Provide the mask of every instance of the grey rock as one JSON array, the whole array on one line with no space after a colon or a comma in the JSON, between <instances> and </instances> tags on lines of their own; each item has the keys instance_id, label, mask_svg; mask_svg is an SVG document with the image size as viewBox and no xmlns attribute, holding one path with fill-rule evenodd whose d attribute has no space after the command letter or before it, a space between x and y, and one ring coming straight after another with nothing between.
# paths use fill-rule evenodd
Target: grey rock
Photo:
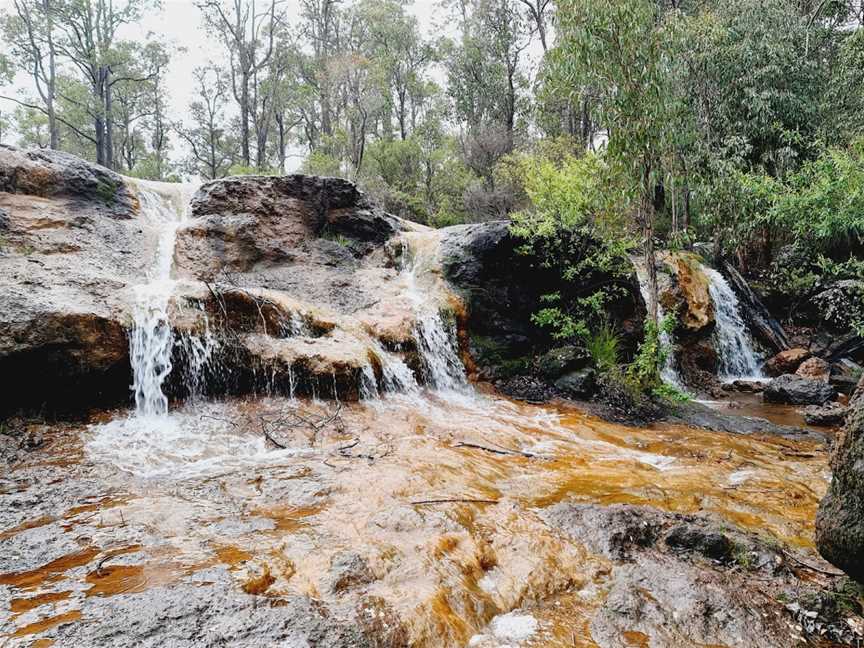
<instances>
[{"instance_id":1,"label":"grey rock","mask_svg":"<svg viewBox=\"0 0 864 648\"><path fill-rule=\"evenodd\" d=\"M573 345L554 348L538 358L537 363L539 373L546 379L553 380L571 371L584 368L590 361L590 356L584 348Z\"/></svg>"},{"instance_id":2,"label":"grey rock","mask_svg":"<svg viewBox=\"0 0 864 648\"><path fill-rule=\"evenodd\" d=\"M371 582L376 579L365 558L354 552L339 552L332 557L330 568L331 589L335 592L339 592Z\"/></svg>"},{"instance_id":3,"label":"grey rock","mask_svg":"<svg viewBox=\"0 0 864 648\"><path fill-rule=\"evenodd\" d=\"M763 392L763 396L766 402L781 403L797 405L822 405L835 399L837 395L836 390L830 385L822 381L790 374L786 374L776 378L769 383Z\"/></svg>"},{"instance_id":4,"label":"grey rock","mask_svg":"<svg viewBox=\"0 0 864 648\"><path fill-rule=\"evenodd\" d=\"M803 415L806 422L810 425L818 426L835 427L843 424L847 413L847 407L843 406L838 403L832 403L822 406L809 406L803 410Z\"/></svg>"},{"instance_id":5,"label":"grey rock","mask_svg":"<svg viewBox=\"0 0 864 648\"><path fill-rule=\"evenodd\" d=\"M56 646L91 646L95 648L124 645L158 648L165 646L191 648L223 646L235 648L250 648L267 645L281 645L299 648L350 648L371 646L369 640L361 634L356 624L334 616L320 603L303 596L287 596L276 600L237 593L222 569L213 571L208 577L212 584L202 587L193 583L157 588L138 594L102 598L94 597L84 599L82 614L89 622L61 626L47 636L53 636Z\"/></svg>"},{"instance_id":6,"label":"grey rock","mask_svg":"<svg viewBox=\"0 0 864 648\"><path fill-rule=\"evenodd\" d=\"M843 431L838 435L831 459L833 477L826 495L821 502L816 517L816 543L821 556L841 569L858 582L864 583L864 379L859 385L850 403Z\"/></svg>"},{"instance_id":7,"label":"grey rock","mask_svg":"<svg viewBox=\"0 0 864 648\"><path fill-rule=\"evenodd\" d=\"M106 168L92 164L70 154L49 149L23 150L0 144L0 192L31 195L49 198L71 198L85 201L100 211L116 218L130 219L135 216L138 202L134 192L126 184L120 175Z\"/></svg>"},{"instance_id":8,"label":"grey rock","mask_svg":"<svg viewBox=\"0 0 864 648\"><path fill-rule=\"evenodd\" d=\"M589 396L594 393L596 386L596 374L593 368L584 368L577 371L570 372L558 379L555 383L555 388L568 396L576 398L581 398Z\"/></svg>"}]
</instances>

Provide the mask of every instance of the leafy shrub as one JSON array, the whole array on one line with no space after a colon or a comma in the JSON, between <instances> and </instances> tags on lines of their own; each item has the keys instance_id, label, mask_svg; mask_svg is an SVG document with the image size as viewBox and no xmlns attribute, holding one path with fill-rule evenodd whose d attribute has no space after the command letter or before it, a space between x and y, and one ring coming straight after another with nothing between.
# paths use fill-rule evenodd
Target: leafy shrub
<instances>
[{"instance_id":1,"label":"leafy shrub","mask_svg":"<svg viewBox=\"0 0 864 648\"><path fill-rule=\"evenodd\" d=\"M520 251L537 259L540 266L553 270L560 279L561 289L543 296L544 306L532 317L537 325L549 329L556 339L588 338L590 330L604 322L608 304L626 292L624 286L632 273L628 254L634 243L624 226L622 205L613 199L610 187L616 179L601 156L590 154L580 158L569 156L555 160L526 155L509 163L520 168L531 207L512 216L511 232L524 242Z\"/></svg>"}]
</instances>

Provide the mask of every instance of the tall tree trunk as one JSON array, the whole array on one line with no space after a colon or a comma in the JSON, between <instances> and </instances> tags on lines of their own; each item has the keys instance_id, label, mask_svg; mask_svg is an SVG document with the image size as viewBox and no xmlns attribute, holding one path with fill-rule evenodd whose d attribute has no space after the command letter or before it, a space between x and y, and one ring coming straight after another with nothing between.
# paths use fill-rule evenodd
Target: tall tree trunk
<instances>
[{"instance_id":1,"label":"tall tree trunk","mask_svg":"<svg viewBox=\"0 0 864 648\"><path fill-rule=\"evenodd\" d=\"M104 71L102 67L98 67L96 74L96 83L93 89L94 100L96 107L94 122L96 153L96 161L98 165L106 166L105 147L105 133L104 110L105 105L104 96Z\"/></svg>"},{"instance_id":2,"label":"tall tree trunk","mask_svg":"<svg viewBox=\"0 0 864 648\"><path fill-rule=\"evenodd\" d=\"M249 116L249 86L250 80L248 70L243 70L241 73L241 103L240 107L241 133L241 153L244 165L248 167L251 166Z\"/></svg>"},{"instance_id":3,"label":"tall tree trunk","mask_svg":"<svg viewBox=\"0 0 864 648\"><path fill-rule=\"evenodd\" d=\"M114 170L113 132L114 127L112 103L112 87L110 77L111 69L106 65L104 74L105 116L105 139L104 143L105 153L105 166Z\"/></svg>"},{"instance_id":4,"label":"tall tree trunk","mask_svg":"<svg viewBox=\"0 0 864 648\"><path fill-rule=\"evenodd\" d=\"M50 136L50 148L55 150L59 148L59 129L56 117L54 101L56 93L56 55L53 37L53 18L50 0L43 0L43 8L46 18L46 35L48 47L49 60L48 67L48 97L47 108Z\"/></svg>"},{"instance_id":5,"label":"tall tree trunk","mask_svg":"<svg viewBox=\"0 0 864 648\"><path fill-rule=\"evenodd\" d=\"M643 200L643 204L641 209L643 210L642 223L643 246L648 277L648 314L651 322L658 325L658 298L656 264L656 257L654 243L653 207L650 200Z\"/></svg>"}]
</instances>

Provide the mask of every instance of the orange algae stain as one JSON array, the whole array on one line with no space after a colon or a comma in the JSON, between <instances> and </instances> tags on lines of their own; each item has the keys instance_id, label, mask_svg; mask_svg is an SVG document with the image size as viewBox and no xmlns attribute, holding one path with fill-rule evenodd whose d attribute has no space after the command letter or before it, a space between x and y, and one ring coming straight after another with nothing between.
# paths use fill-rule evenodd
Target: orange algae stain
<instances>
[{"instance_id":1,"label":"orange algae stain","mask_svg":"<svg viewBox=\"0 0 864 648\"><path fill-rule=\"evenodd\" d=\"M232 571L238 569L239 565L252 559L252 554L238 547L230 545L221 545L214 548L218 562L227 566Z\"/></svg>"},{"instance_id":2,"label":"orange algae stain","mask_svg":"<svg viewBox=\"0 0 864 648\"><path fill-rule=\"evenodd\" d=\"M73 507L66 511L63 517L66 521L83 513L93 512L103 509L112 508L120 504L125 503L126 499L120 498L104 497L95 502L80 505Z\"/></svg>"},{"instance_id":3,"label":"orange algae stain","mask_svg":"<svg viewBox=\"0 0 864 648\"><path fill-rule=\"evenodd\" d=\"M2 532L0 532L0 540L4 540L24 531L50 524L57 520L56 518L49 516L41 516L41 517L29 520L17 526Z\"/></svg>"},{"instance_id":4,"label":"orange algae stain","mask_svg":"<svg viewBox=\"0 0 864 648\"><path fill-rule=\"evenodd\" d=\"M31 644L31 648L50 648L54 643L53 639L43 638L42 639L38 639Z\"/></svg>"},{"instance_id":5,"label":"orange algae stain","mask_svg":"<svg viewBox=\"0 0 864 648\"><path fill-rule=\"evenodd\" d=\"M637 648L650 648L650 640L647 634L636 631L626 631L622 633L622 638L626 646Z\"/></svg>"},{"instance_id":6,"label":"orange algae stain","mask_svg":"<svg viewBox=\"0 0 864 648\"><path fill-rule=\"evenodd\" d=\"M141 592L153 587L170 584L186 574L187 570L180 566L168 563L164 564L126 565L106 566L87 575L86 580L91 586L86 593L86 597L97 596L106 597L115 595Z\"/></svg>"},{"instance_id":7,"label":"orange algae stain","mask_svg":"<svg viewBox=\"0 0 864 648\"><path fill-rule=\"evenodd\" d=\"M20 598L12 599L10 603L10 611L14 614L18 615L45 604L58 602L69 598L71 591L65 591L61 592L50 592L38 595L31 598Z\"/></svg>"},{"instance_id":8,"label":"orange algae stain","mask_svg":"<svg viewBox=\"0 0 864 648\"><path fill-rule=\"evenodd\" d=\"M271 573L269 565L264 564L261 574L250 578L242 584L242 588L245 593L252 595L263 595L277 579Z\"/></svg>"},{"instance_id":9,"label":"orange algae stain","mask_svg":"<svg viewBox=\"0 0 864 648\"><path fill-rule=\"evenodd\" d=\"M85 565L92 561L101 551L95 547L90 547L78 552L62 557L33 570L11 573L0 575L0 585L8 585L23 589L31 589L40 585L57 580L62 574L71 569Z\"/></svg>"},{"instance_id":10,"label":"orange algae stain","mask_svg":"<svg viewBox=\"0 0 864 648\"><path fill-rule=\"evenodd\" d=\"M15 637L22 637L43 632L50 629L65 623L70 623L80 620L82 616L80 610L73 610L62 614L51 617L29 624L18 629L12 636Z\"/></svg>"},{"instance_id":11,"label":"orange algae stain","mask_svg":"<svg viewBox=\"0 0 864 648\"><path fill-rule=\"evenodd\" d=\"M292 533L309 524L308 518L317 514L323 510L324 506L312 506L295 508L287 507L273 507L263 508L252 511L253 514L268 518L274 522L276 526L276 531Z\"/></svg>"}]
</instances>

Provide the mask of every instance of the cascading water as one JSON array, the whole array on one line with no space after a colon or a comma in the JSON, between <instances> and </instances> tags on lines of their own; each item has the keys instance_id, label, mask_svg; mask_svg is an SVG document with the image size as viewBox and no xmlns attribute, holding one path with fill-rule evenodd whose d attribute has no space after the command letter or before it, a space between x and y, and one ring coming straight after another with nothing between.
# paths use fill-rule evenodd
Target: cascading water
<instances>
[{"instance_id":1,"label":"cascading water","mask_svg":"<svg viewBox=\"0 0 864 648\"><path fill-rule=\"evenodd\" d=\"M762 359L758 353L741 314L739 301L737 296L722 274L713 268L702 267L709 281L709 292L714 305L716 324L714 335L714 346L719 359L718 377L727 381L739 379L760 379L765 377L761 369Z\"/></svg>"},{"instance_id":2,"label":"cascading water","mask_svg":"<svg viewBox=\"0 0 864 648\"><path fill-rule=\"evenodd\" d=\"M424 367L425 378L428 385L436 389L446 391L463 391L467 383L464 367L457 351L455 326L444 321L441 316L437 303L429 299L428 290L424 291L420 284L420 278L425 274L430 273L436 262L437 240L428 234L415 233L415 236L406 236L408 258L403 273L405 277L408 296L412 303L416 319L414 336Z\"/></svg>"},{"instance_id":3,"label":"cascading water","mask_svg":"<svg viewBox=\"0 0 864 648\"><path fill-rule=\"evenodd\" d=\"M138 181L142 217L159 230L156 258L145 283L135 287L135 301L133 307L133 326L130 338L130 357L133 373L133 390L137 414L143 416L165 415L168 409L168 400L161 388L172 369L171 359L174 336L169 320L168 310L175 283L171 276L177 232L186 216L186 206L195 188L190 185L151 184ZM206 356L206 350L197 355Z\"/></svg>"},{"instance_id":4,"label":"cascading water","mask_svg":"<svg viewBox=\"0 0 864 648\"><path fill-rule=\"evenodd\" d=\"M667 356L664 365L661 369L661 377L665 382L670 384L683 391L686 389L683 381L676 367L674 352L674 340L670 334L661 330L659 338L662 345L667 351ZM634 260L641 295L646 305L649 303L649 295L647 271L642 264ZM658 301L657 308L658 320L662 322L666 313Z\"/></svg>"}]
</instances>

